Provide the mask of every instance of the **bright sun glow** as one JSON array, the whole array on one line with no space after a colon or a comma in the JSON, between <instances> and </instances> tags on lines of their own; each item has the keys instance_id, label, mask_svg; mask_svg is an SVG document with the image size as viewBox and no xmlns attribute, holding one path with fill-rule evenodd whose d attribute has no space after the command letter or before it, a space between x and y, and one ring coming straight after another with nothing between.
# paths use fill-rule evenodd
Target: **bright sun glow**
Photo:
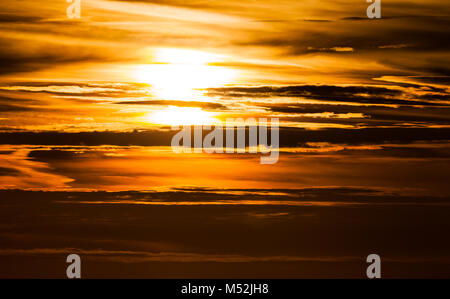
<instances>
[{"instance_id":1,"label":"bright sun glow","mask_svg":"<svg viewBox=\"0 0 450 299\"><path fill-rule=\"evenodd\" d=\"M223 59L223 56L210 53L192 50L176 49L166 48L156 50L155 61L159 63L182 64L194 64L198 65L201 64L205 64L224 60Z\"/></svg>"},{"instance_id":2,"label":"bright sun glow","mask_svg":"<svg viewBox=\"0 0 450 299\"><path fill-rule=\"evenodd\" d=\"M183 107L169 106L168 108L148 113L145 117L145 121L149 123L155 124L174 125L196 125L200 124L205 125L210 125L218 122L218 119L214 118L214 113L201 110L201 108L193 107Z\"/></svg>"},{"instance_id":3,"label":"bright sun glow","mask_svg":"<svg viewBox=\"0 0 450 299\"><path fill-rule=\"evenodd\" d=\"M216 54L192 50L163 48L157 50L153 56L154 64L139 65L135 73L138 81L151 84L151 93L160 99L165 100L190 101L209 101L200 89L211 87L223 86L224 84L231 83L235 76L235 71L229 68L209 65L210 63L223 61L224 57ZM204 111L200 108L170 106L166 109L153 111L146 114L144 118L147 123L155 124L178 125L213 124L219 121L214 117L215 113Z\"/></svg>"},{"instance_id":4,"label":"bright sun glow","mask_svg":"<svg viewBox=\"0 0 450 299\"><path fill-rule=\"evenodd\" d=\"M232 82L235 76L235 70L224 67L207 65L210 63L223 61L223 56L199 51L179 49L168 49L164 48L157 50L153 58L155 63L138 66L136 72L137 81L151 84L153 93L160 98L166 100L180 100L191 101L193 100L202 101L202 92L197 89L220 86Z\"/></svg>"}]
</instances>

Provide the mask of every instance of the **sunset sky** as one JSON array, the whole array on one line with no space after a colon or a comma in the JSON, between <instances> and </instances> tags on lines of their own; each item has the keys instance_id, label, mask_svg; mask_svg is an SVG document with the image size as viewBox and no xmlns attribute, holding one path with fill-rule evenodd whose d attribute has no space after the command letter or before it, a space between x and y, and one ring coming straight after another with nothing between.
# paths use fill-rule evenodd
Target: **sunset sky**
<instances>
[{"instance_id":1,"label":"sunset sky","mask_svg":"<svg viewBox=\"0 0 450 299\"><path fill-rule=\"evenodd\" d=\"M66 0L0 0L0 277L65 277L65 255L79 253L83 261L85 277L223 277L232 278L365 277L365 256L375 252L383 258L386 277L450 277L450 242L447 236L450 220L450 4L442 0L382 0L382 19L367 19L365 0L246 0L145 0L129 1L81 0L81 19L68 19ZM172 125L220 125L228 118L278 118L280 122L280 154L278 164L262 165L259 154L172 153Z\"/></svg>"}]
</instances>

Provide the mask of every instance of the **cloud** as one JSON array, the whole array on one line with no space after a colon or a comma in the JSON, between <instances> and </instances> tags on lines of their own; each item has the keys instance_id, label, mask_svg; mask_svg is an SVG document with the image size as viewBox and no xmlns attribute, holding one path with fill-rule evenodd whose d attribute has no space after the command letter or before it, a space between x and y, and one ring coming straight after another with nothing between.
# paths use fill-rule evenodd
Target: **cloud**
<instances>
[{"instance_id":1,"label":"cloud","mask_svg":"<svg viewBox=\"0 0 450 299\"><path fill-rule=\"evenodd\" d=\"M146 2L145 4L137 2L132 3L122 1L112 1L95 0L90 1L90 5L103 10L150 17L172 19L190 22L196 22L221 26L230 26L234 27L245 26L245 19L234 16L204 11L200 11L191 9L172 6L168 6ZM247 25L252 25L251 23Z\"/></svg>"},{"instance_id":2,"label":"cloud","mask_svg":"<svg viewBox=\"0 0 450 299\"><path fill-rule=\"evenodd\" d=\"M339 47L323 48L319 48L309 47L306 49L310 52L335 52L339 53L354 52L354 49L351 47Z\"/></svg>"},{"instance_id":3,"label":"cloud","mask_svg":"<svg viewBox=\"0 0 450 299\"><path fill-rule=\"evenodd\" d=\"M428 128L424 127L412 128L407 127L381 128L370 128L348 129L330 128L318 130L309 130L302 128L296 128L282 127L280 130L280 146L285 147L294 147L309 142L324 142L348 144L373 144L391 142L395 142L408 143L416 141L447 141L449 134L449 128ZM13 144L18 145L22 144L37 145L66 145L70 146L77 145L97 146L104 145L129 146L133 145L138 146L170 146L171 140L176 131L172 131L167 128L164 130L149 130L130 132L84 132L76 133L46 132L0 132L0 144Z\"/></svg>"},{"instance_id":4,"label":"cloud","mask_svg":"<svg viewBox=\"0 0 450 299\"><path fill-rule=\"evenodd\" d=\"M29 16L16 14L12 14L0 13L0 23L28 23L37 22L41 20L43 20L39 17L33 16Z\"/></svg>"},{"instance_id":5,"label":"cloud","mask_svg":"<svg viewBox=\"0 0 450 299\"><path fill-rule=\"evenodd\" d=\"M81 45L66 45L59 43L57 39L50 41L41 40L31 41L25 39L9 38L3 35L0 40L3 46L0 52L0 75L28 72L54 67L57 65L67 65L79 63L110 62L115 60L111 55L107 54L107 50L102 50L98 47L89 47Z\"/></svg>"},{"instance_id":6,"label":"cloud","mask_svg":"<svg viewBox=\"0 0 450 299\"><path fill-rule=\"evenodd\" d=\"M280 159L275 168L269 168L259 164L259 155L249 154L174 154L169 147L121 147L105 146L97 147L81 146L69 147L17 146L14 152L27 152L25 156L15 157L10 153L5 153L1 167L20 170L21 176L3 176L4 188L29 188L35 190L108 190L112 191L135 190L172 186L196 186L228 188L263 188L269 186L274 189L307 187L312 186L348 186L366 188L380 188L420 194L448 194L448 187L444 179L448 174L447 168L449 153L448 141L419 142L403 144L394 138L395 142L364 143L359 140L355 142L329 143L308 139L301 140L297 139L297 144L290 148L281 148ZM278 197L268 204L264 198L251 202L222 198L220 202L210 198L196 199L198 205L302 205L311 205L311 201L293 202L283 197L283 192L279 194L275 191ZM137 205L166 205L161 197L151 202L127 200L110 202ZM347 200L340 202L335 197L333 202L328 204L344 204L361 205L358 201ZM94 201L98 204L108 204L98 194ZM187 198L179 201L179 205L195 204ZM367 138L368 132L358 132L359 138ZM337 137L343 132L326 132ZM399 132L399 136L405 136L408 132ZM389 173L384 170L389 164ZM234 169L241 169L238 173ZM286 132L291 136L295 134Z\"/></svg>"},{"instance_id":7,"label":"cloud","mask_svg":"<svg viewBox=\"0 0 450 299\"><path fill-rule=\"evenodd\" d=\"M28 111L33 110L33 109L26 107L16 105L0 104L0 112L11 112L24 111Z\"/></svg>"},{"instance_id":8,"label":"cloud","mask_svg":"<svg viewBox=\"0 0 450 299\"><path fill-rule=\"evenodd\" d=\"M30 188L35 188L39 186L38 188L63 188L68 183L72 181L72 179L52 173L47 164L35 161L28 160L27 157L29 152L25 150L20 150L5 154L0 154L0 175L2 182L1 189L12 188L21 188L25 189Z\"/></svg>"},{"instance_id":9,"label":"cloud","mask_svg":"<svg viewBox=\"0 0 450 299\"><path fill-rule=\"evenodd\" d=\"M355 85L351 86L327 85L294 85L290 86L268 86L211 88L207 89L208 95L236 98L251 97L259 98L282 97L293 97L331 102L385 105L402 105L445 106L445 103L435 103L433 100L437 98L441 100L448 98L448 93L442 94L429 94L421 95L417 92L404 90L386 86ZM419 97L423 100L415 100ZM425 101L422 99L427 99L430 101Z\"/></svg>"},{"instance_id":10,"label":"cloud","mask_svg":"<svg viewBox=\"0 0 450 299\"><path fill-rule=\"evenodd\" d=\"M257 257L237 255L221 255L175 252L165 252L155 253L149 252L98 250L88 250L72 248L62 248L58 249L42 248L37 248L32 250L22 249L12 249L6 250L0 249L0 255L52 255L69 254L74 253L82 255L88 259L112 261L126 263L161 262L180 262L184 263L201 262L230 263L270 262L297 262L301 261L318 262L336 262L357 261L358 257L311 257L289 256L257 256Z\"/></svg>"},{"instance_id":11,"label":"cloud","mask_svg":"<svg viewBox=\"0 0 450 299\"><path fill-rule=\"evenodd\" d=\"M399 275L389 271L391 265L398 271L401 263L406 263L409 275L429 273L429 263L433 263L433 273L447 269L449 244L441 233L449 228L446 218L449 208L448 197L412 194L407 195L369 188L334 188L263 189L188 188L184 191L173 189L117 192L56 192L0 190L0 239L4 245L0 251L0 259L3 266L0 270L1 277L22 276L65 275L65 257L74 252L81 256L84 277L99 276L127 277L155 275L171 277L175 274L196 271L197 275L212 276L225 273L217 270L227 264L232 265L233 275L246 275L263 265L260 275L293 277L308 276L319 273L333 277L342 277L342 267L348 275L359 277L368 252L375 250L383 257L387 265L384 273L387 277ZM171 205L157 204L153 205L111 204L110 201L165 201L175 203L181 201L221 201L225 200L248 201L275 201L281 199L291 202L316 202L310 206L276 205ZM353 205L329 205L322 202L362 202L357 208ZM357 243L354 236L367 235L369 230L371 236ZM86 204L86 202L104 201L104 204ZM421 223L410 221L415 217L421 217ZM162 271L160 267L170 268L170 273ZM44 260L47 267L38 271Z\"/></svg>"},{"instance_id":12,"label":"cloud","mask_svg":"<svg viewBox=\"0 0 450 299\"><path fill-rule=\"evenodd\" d=\"M219 103L207 102L184 101L156 100L152 100L150 101L126 101L118 102L115 104L128 105L147 105L152 106L156 105L163 106L168 106L189 107L199 107L209 109L218 109L225 110L228 108L224 105Z\"/></svg>"}]
</instances>

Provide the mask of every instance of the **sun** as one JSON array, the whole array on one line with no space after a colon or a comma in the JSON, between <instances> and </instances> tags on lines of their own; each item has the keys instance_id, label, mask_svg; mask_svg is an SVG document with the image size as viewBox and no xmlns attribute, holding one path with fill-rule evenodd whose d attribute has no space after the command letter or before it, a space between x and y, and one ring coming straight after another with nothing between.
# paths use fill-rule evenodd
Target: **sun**
<instances>
[{"instance_id":1,"label":"sun","mask_svg":"<svg viewBox=\"0 0 450 299\"><path fill-rule=\"evenodd\" d=\"M211 125L219 122L219 120L215 117L215 113L204 111L200 108L196 107L182 107L170 106L167 108L162 110L158 110L153 112L149 112L145 117L145 121L152 124L163 125L171 125L175 126L186 125Z\"/></svg>"},{"instance_id":2,"label":"sun","mask_svg":"<svg viewBox=\"0 0 450 299\"><path fill-rule=\"evenodd\" d=\"M161 48L156 51L155 56L155 61L160 63L181 64L192 64L197 65L201 64L203 65L214 62L221 61L224 57L221 55L215 54L201 51L185 49L167 48Z\"/></svg>"},{"instance_id":3,"label":"sun","mask_svg":"<svg viewBox=\"0 0 450 299\"><path fill-rule=\"evenodd\" d=\"M224 56L201 51L182 49L162 48L155 51L152 59L153 63L149 64L138 65L135 74L137 81L150 84L153 93L161 99L168 100L183 100L187 101L198 100L202 100L202 92L198 89L221 86L232 82L236 75L236 71L230 68L210 65L211 63L224 61Z\"/></svg>"},{"instance_id":4,"label":"sun","mask_svg":"<svg viewBox=\"0 0 450 299\"><path fill-rule=\"evenodd\" d=\"M210 65L211 63L224 61L225 57L220 55L195 50L166 48L160 48L155 51L152 56L152 63L137 66L135 73L137 81L150 84L151 88L150 93L158 99L166 100L187 101L211 101L208 97L204 96L202 89L213 87L222 86L232 82L235 77L235 71L230 68L220 66ZM155 110L147 113L143 118L146 123L162 125L186 125L211 124L219 122L214 113L202 110L201 108L170 106L161 110Z\"/></svg>"}]
</instances>

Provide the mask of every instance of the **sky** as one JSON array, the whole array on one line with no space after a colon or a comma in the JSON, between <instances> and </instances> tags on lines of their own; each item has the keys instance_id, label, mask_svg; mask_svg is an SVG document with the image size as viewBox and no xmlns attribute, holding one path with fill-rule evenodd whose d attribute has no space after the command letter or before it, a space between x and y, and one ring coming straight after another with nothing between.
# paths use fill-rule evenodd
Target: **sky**
<instances>
[{"instance_id":1,"label":"sky","mask_svg":"<svg viewBox=\"0 0 450 299\"><path fill-rule=\"evenodd\" d=\"M445 233L450 225L450 189L447 184L450 173L450 52L450 4L438 0L381 1L381 19L368 19L365 12L369 4L362 0L317 1L267 0L185 0L127 1L81 0L81 18L69 19L65 11L70 4L62 0L23 1L0 0L0 206L0 277L65 277L65 255L80 253L85 277L212 278L262 277L266 278L365 277L365 256L376 252L382 257L385 277L448 277L450 272L450 243ZM231 118L279 118L279 161L271 165L260 164L260 154L174 153L171 148L172 125L219 125Z\"/></svg>"}]
</instances>

